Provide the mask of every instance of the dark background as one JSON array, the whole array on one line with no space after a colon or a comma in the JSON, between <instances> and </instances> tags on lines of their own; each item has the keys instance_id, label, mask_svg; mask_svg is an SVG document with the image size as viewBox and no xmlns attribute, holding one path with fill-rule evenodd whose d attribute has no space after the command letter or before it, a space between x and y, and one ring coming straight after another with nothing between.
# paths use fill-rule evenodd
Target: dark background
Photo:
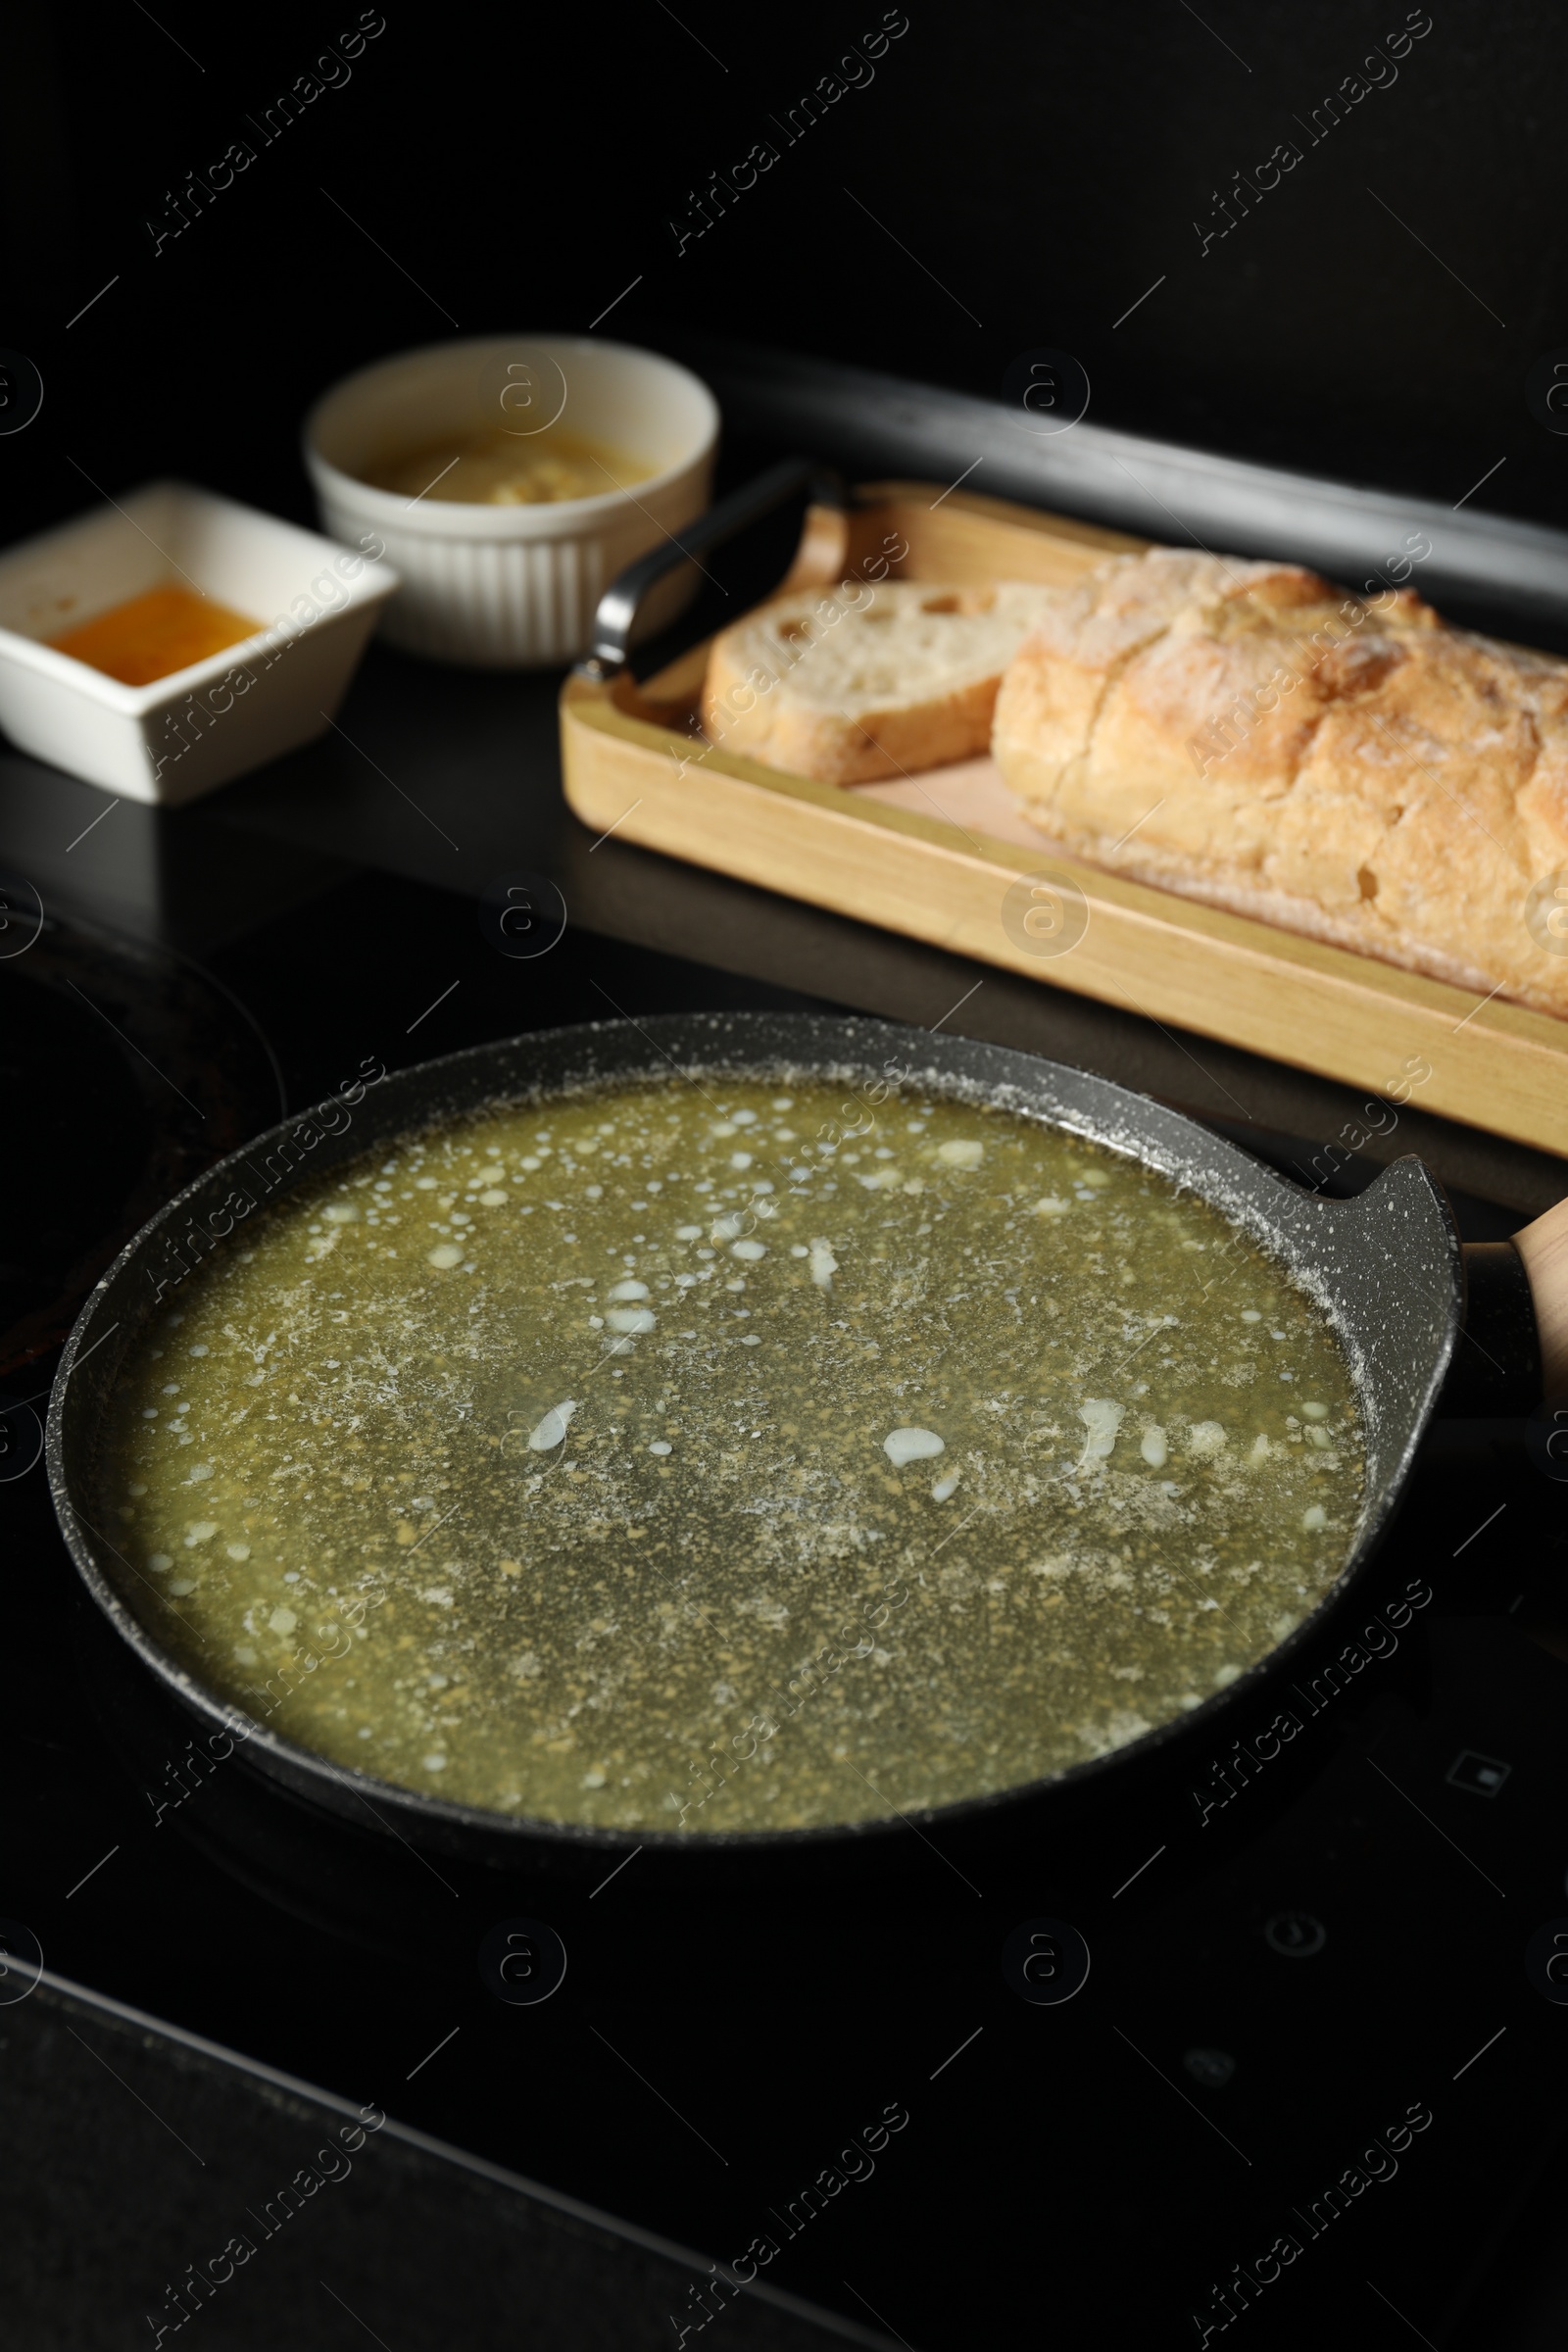
<instances>
[{"instance_id":1,"label":"dark background","mask_svg":"<svg viewBox=\"0 0 1568 2352\"><path fill-rule=\"evenodd\" d=\"M246 125L360 18L356 6L279 6L223 20L177 0L77 14L35 5L10 12L0 111L9 289L0 339L34 359L47 387L39 422L0 448L0 496L8 538L90 503L68 456L112 493L168 469L271 509L308 516L297 431L308 401L354 366L452 332L584 330L638 276L600 331L653 344L699 330L819 354L996 397L1009 360L1042 344L1071 350L1090 371L1094 420L1455 502L1503 458L1478 504L1542 520L1562 519L1568 447L1531 420L1523 391L1531 362L1568 340L1559 153L1568 55L1560 13L1537 0L1434 0L1431 31L1318 147L1296 125L1407 17L1400 0L1240 7L1235 0L1122 8L909 0L907 32L792 148L770 127L884 13L876 3L739 11L699 0L604 8L437 9L424 0L385 0L385 31L269 147ZM667 222L763 136L780 161L680 256ZM147 221L238 137L257 150L255 162L155 258ZM1303 160L1232 234L1199 251L1216 192L1292 137ZM118 272L120 281L69 329L66 322Z\"/></svg>"}]
</instances>

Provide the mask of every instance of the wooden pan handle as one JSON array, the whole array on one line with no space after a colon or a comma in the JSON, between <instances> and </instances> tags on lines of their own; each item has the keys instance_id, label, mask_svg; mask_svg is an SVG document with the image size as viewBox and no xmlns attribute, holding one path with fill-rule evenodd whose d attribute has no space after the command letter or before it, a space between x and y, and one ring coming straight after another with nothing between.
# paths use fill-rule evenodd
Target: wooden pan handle
<instances>
[{"instance_id":1,"label":"wooden pan handle","mask_svg":"<svg viewBox=\"0 0 1568 2352\"><path fill-rule=\"evenodd\" d=\"M1457 1346L1444 1388L1442 1409L1447 1415L1478 1418L1516 1417L1532 1412L1542 1396L1542 1365L1538 1319L1524 1260L1510 1241L1463 1245L1464 1309Z\"/></svg>"},{"instance_id":2,"label":"wooden pan handle","mask_svg":"<svg viewBox=\"0 0 1568 2352\"><path fill-rule=\"evenodd\" d=\"M1547 1400L1568 1397L1568 1201L1567 1198L1512 1237L1512 1244L1523 1262L1535 1310L1541 1356L1543 1394Z\"/></svg>"},{"instance_id":3,"label":"wooden pan handle","mask_svg":"<svg viewBox=\"0 0 1568 2352\"><path fill-rule=\"evenodd\" d=\"M1517 1417L1530 1414L1544 1401L1568 1400L1568 1202L1567 1199L1507 1241L1462 1246L1465 1297L1462 1331L1444 1390L1442 1411L1466 1417Z\"/></svg>"}]
</instances>

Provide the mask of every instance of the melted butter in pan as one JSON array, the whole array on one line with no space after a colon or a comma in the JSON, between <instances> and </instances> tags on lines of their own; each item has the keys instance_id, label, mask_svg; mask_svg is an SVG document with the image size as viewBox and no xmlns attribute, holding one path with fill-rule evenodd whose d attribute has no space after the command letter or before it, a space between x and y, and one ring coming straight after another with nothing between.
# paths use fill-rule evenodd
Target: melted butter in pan
<instances>
[{"instance_id":1,"label":"melted butter in pan","mask_svg":"<svg viewBox=\"0 0 1568 2352\"><path fill-rule=\"evenodd\" d=\"M180 1285L126 1363L116 1397L108 1502L131 1603L203 1684L306 1747L407 1787L501 1812L640 1830L775 1830L912 1811L1026 1782L1118 1747L1219 1690L1292 1630L1337 1578L1362 1505L1363 1460L1351 1374L1325 1316L1245 1233L1137 1163L999 1109L895 1090L873 1104L815 1082L725 1078L585 1092L426 1132L292 1194Z\"/></svg>"}]
</instances>

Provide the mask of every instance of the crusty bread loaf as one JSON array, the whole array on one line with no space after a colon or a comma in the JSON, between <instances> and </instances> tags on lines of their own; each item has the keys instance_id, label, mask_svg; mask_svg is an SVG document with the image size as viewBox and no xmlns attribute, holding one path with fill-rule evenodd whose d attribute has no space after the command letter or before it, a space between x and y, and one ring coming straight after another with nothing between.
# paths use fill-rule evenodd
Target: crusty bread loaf
<instances>
[{"instance_id":1,"label":"crusty bread loaf","mask_svg":"<svg viewBox=\"0 0 1568 2352\"><path fill-rule=\"evenodd\" d=\"M1107 868L1465 986L1568 1016L1568 958L1541 943L1553 934L1525 916L1532 887L1568 865L1568 664L1449 627L1408 588L1366 602L1292 565L1158 550L1110 559L1050 604L1004 678L992 742L1004 778L1034 823L1061 845Z\"/></svg>"},{"instance_id":2,"label":"crusty bread loaf","mask_svg":"<svg viewBox=\"0 0 1568 2352\"><path fill-rule=\"evenodd\" d=\"M771 765L835 784L866 782L985 753L1000 679L1026 633L1057 591L1018 582L963 588L915 583L853 581L838 589L788 594L719 635L711 647L702 709L710 741Z\"/></svg>"}]
</instances>

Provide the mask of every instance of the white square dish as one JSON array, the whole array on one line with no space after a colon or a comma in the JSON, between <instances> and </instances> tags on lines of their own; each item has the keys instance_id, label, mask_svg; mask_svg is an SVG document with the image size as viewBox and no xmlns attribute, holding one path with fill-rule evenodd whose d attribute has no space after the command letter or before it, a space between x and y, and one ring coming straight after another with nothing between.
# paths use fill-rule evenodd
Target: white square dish
<instances>
[{"instance_id":1,"label":"white square dish","mask_svg":"<svg viewBox=\"0 0 1568 2352\"><path fill-rule=\"evenodd\" d=\"M347 687L385 601L401 584L373 531L357 551L190 485L161 481L0 554L0 723L17 748L108 790L148 803L184 803L323 733ZM128 686L45 642L161 585L185 585L264 623L254 635L146 685Z\"/></svg>"}]
</instances>

